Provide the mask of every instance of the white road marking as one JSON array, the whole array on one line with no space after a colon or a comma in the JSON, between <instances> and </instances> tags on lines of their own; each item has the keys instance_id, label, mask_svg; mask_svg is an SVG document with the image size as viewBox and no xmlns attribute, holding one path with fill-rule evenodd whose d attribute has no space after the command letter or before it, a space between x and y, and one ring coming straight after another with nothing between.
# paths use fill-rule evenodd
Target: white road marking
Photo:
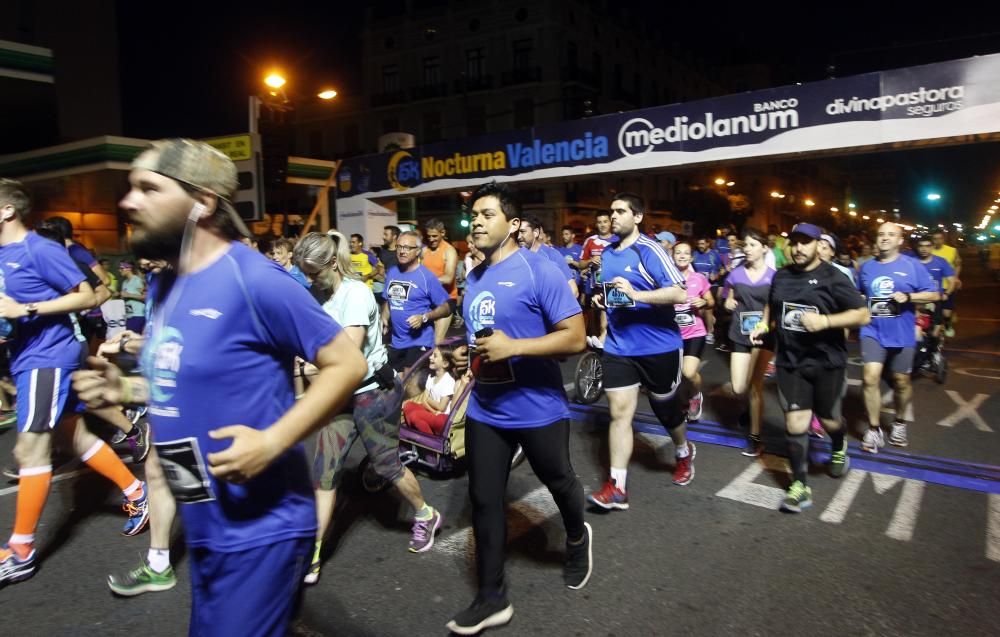
<instances>
[{"instance_id":1,"label":"white road marking","mask_svg":"<svg viewBox=\"0 0 1000 637\"><path fill-rule=\"evenodd\" d=\"M1000 495L991 493L988 497L988 513L986 535L986 539L985 556L990 560L1000 562Z\"/></svg>"},{"instance_id":2,"label":"white road marking","mask_svg":"<svg viewBox=\"0 0 1000 637\"><path fill-rule=\"evenodd\" d=\"M53 483L69 479L90 471L89 467L84 467L67 473L55 475L51 482ZM0 489L0 496L2 496L18 492L20 486L14 486L3 489Z\"/></svg>"},{"instance_id":3,"label":"white road marking","mask_svg":"<svg viewBox=\"0 0 1000 637\"><path fill-rule=\"evenodd\" d=\"M843 478L841 484L833 498L820 516L821 521L834 524L842 523L848 511L852 505L865 478L866 472L858 470L851 470Z\"/></svg>"},{"instance_id":4,"label":"white road marking","mask_svg":"<svg viewBox=\"0 0 1000 637\"><path fill-rule=\"evenodd\" d=\"M546 487L541 486L509 505L508 510L508 520L519 518L523 519L526 523L508 526L508 543L526 532L532 527L540 525L548 519L559 514L558 508ZM435 543L434 550L453 555L465 556L471 558L474 554L475 543L472 528L467 527Z\"/></svg>"},{"instance_id":5,"label":"white road marking","mask_svg":"<svg viewBox=\"0 0 1000 637\"><path fill-rule=\"evenodd\" d=\"M912 539L924 491L925 483L921 481L906 479L903 484L902 493L888 527L885 532L888 537L902 541L908 541ZM881 476L873 473L872 478L890 478L893 476Z\"/></svg>"},{"instance_id":6,"label":"white road marking","mask_svg":"<svg viewBox=\"0 0 1000 637\"><path fill-rule=\"evenodd\" d=\"M945 393L955 402L957 406L956 410L938 422L939 426L951 427L965 419L969 419L979 431L993 433L994 431L984 420L977 410L978 408L989 396L988 394L977 394L970 400L967 403L958 392L951 390L945 390Z\"/></svg>"},{"instance_id":7,"label":"white road marking","mask_svg":"<svg viewBox=\"0 0 1000 637\"><path fill-rule=\"evenodd\" d=\"M751 462L744 471L722 489L716 493L716 496L772 510L778 510L786 492L779 488L754 482L766 469L771 468L767 466L769 457L765 456L760 462Z\"/></svg>"}]
</instances>

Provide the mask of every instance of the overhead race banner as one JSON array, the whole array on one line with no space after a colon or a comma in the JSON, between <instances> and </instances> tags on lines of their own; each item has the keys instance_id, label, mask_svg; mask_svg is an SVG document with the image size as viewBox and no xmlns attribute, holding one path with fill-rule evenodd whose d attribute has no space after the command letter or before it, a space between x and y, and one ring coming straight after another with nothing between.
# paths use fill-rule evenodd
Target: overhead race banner
<instances>
[{"instance_id":1,"label":"overhead race banner","mask_svg":"<svg viewBox=\"0 0 1000 637\"><path fill-rule=\"evenodd\" d=\"M522 181L666 167L735 159L838 150L931 139L1000 132L1000 54L823 81L564 122L344 160L337 178L339 197L362 195L371 198L408 196L431 191L472 186L487 180Z\"/></svg>"}]
</instances>

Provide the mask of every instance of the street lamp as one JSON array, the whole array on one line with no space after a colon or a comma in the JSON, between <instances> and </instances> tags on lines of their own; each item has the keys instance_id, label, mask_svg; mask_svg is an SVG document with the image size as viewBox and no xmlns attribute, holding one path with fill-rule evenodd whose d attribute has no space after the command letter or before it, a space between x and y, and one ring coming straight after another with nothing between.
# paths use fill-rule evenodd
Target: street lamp
<instances>
[{"instance_id":1,"label":"street lamp","mask_svg":"<svg viewBox=\"0 0 1000 637\"><path fill-rule=\"evenodd\" d=\"M324 100L330 100L334 99L337 95L337 91L332 89L326 89L317 94L317 97Z\"/></svg>"},{"instance_id":2,"label":"street lamp","mask_svg":"<svg viewBox=\"0 0 1000 637\"><path fill-rule=\"evenodd\" d=\"M852 210L850 212L849 210L849 215L853 217L856 217L858 213L856 211Z\"/></svg>"},{"instance_id":3,"label":"street lamp","mask_svg":"<svg viewBox=\"0 0 1000 637\"><path fill-rule=\"evenodd\" d=\"M933 192L926 195L926 199L930 201L937 201L941 199L941 195L938 193Z\"/></svg>"},{"instance_id":4,"label":"street lamp","mask_svg":"<svg viewBox=\"0 0 1000 637\"><path fill-rule=\"evenodd\" d=\"M281 89L286 83L286 79L277 72L272 72L265 77L264 82L266 85L274 89Z\"/></svg>"},{"instance_id":5,"label":"street lamp","mask_svg":"<svg viewBox=\"0 0 1000 637\"><path fill-rule=\"evenodd\" d=\"M725 185L727 184L726 179L719 177L721 178L716 178L714 181L715 184L720 186Z\"/></svg>"},{"instance_id":6,"label":"street lamp","mask_svg":"<svg viewBox=\"0 0 1000 637\"><path fill-rule=\"evenodd\" d=\"M839 208L835 207L830 207L830 212L834 212L835 213L839 212Z\"/></svg>"},{"instance_id":7,"label":"street lamp","mask_svg":"<svg viewBox=\"0 0 1000 637\"><path fill-rule=\"evenodd\" d=\"M804 201L804 205L808 207L812 207L816 205L814 201L811 199L807 199Z\"/></svg>"}]
</instances>

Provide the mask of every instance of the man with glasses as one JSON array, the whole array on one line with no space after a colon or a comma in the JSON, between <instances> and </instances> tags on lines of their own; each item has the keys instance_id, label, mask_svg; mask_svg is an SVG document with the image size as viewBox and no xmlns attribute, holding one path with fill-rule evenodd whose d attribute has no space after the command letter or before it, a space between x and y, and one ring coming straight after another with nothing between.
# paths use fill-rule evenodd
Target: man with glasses
<instances>
[{"instance_id":1,"label":"man with glasses","mask_svg":"<svg viewBox=\"0 0 1000 637\"><path fill-rule=\"evenodd\" d=\"M386 284L382 295L384 301L381 314L384 331L388 329L391 322L392 338L389 353L389 362L398 373L413 366L423 353L435 345L435 320L451 316L450 297L436 276L418 260L421 246L420 233L412 230L400 234L396 244L397 265L390 268L386 275Z\"/></svg>"}]
</instances>

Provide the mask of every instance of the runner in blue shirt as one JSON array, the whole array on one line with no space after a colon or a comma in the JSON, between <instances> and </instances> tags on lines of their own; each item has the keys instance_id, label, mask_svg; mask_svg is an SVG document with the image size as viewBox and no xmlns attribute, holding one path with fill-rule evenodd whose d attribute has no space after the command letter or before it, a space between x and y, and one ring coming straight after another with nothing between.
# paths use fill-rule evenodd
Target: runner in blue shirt
<instances>
[{"instance_id":1,"label":"runner in blue shirt","mask_svg":"<svg viewBox=\"0 0 1000 637\"><path fill-rule=\"evenodd\" d=\"M468 274L464 315L471 352L470 366L476 382L467 407L466 446L479 589L474 603L447 623L447 628L460 635L473 635L486 628L507 623L513 614L504 579L506 533L505 492L515 447L520 443L533 470L550 491L560 511L567 534L567 555L563 580L570 589L582 589L590 579L592 554L590 525L584 522L584 495L569 458L569 413L557 358L577 353L585 348L585 330L581 310L559 270L545 258L519 248L516 239L522 216L515 195L508 186L494 182L479 187L469 198L473 243L486 259Z\"/></svg>"},{"instance_id":2,"label":"runner in blue shirt","mask_svg":"<svg viewBox=\"0 0 1000 637\"><path fill-rule=\"evenodd\" d=\"M927 236L922 236L916 240L917 253L920 261L928 271L941 295L941 301L934 304L933 321L932 329L934 334L940 337L943 331L945 306L951 298L957 284L957 273L950 263L943 257L933 254L933 240Z\"/></svg>"},{"instance_id":3,"label":"runner in blue shirt","mask_svg":"<svg viewBox=\"0 0 1000 637\"><path fill-rule=\"evenodd\" d=\"M392 338L388 354L390 363L397 372L401 372L413 366L423 354L435 345L434 321L451 315L450 296L433 273L420 263L421 235L416 231L408 231L400 234L397 239L395 255L399 262L386 271L381 318L384 330L391 324Z\"/></svg>"},{"instance_id":4,"label":"runner in blue shirt","mask_svg":"<svg viewBox=\"0 0 1000 637\"><path fill-rule=\"evenodd\" d=\"M893 374L893 387L896 416L889 435L889 443L898 446L907 446L907 416L912 400L911 376L915 347L915 303L938 302L940 295L926 268L915 259L899 254L904 240L902 228L897 224L888 221L879 227L876 242L879 253L878 257L862 264L858 280L861 291L867 298L872 322L862 328L860 334L864 371L863 388L869 424L862 441L862 450L875 454L885 443L880 425L881 403L881 379L884 365L888 364Z\"/></svg>"},{"instance_id":5,"label":"runner in blue shirt","mask_svg":"<svg viewBox=\"0 0 1000 637\"><path fill-rule=\"evenodd\" d=\"M725 269L722 257L712 246L711 242L708 238L702 237L697 240L695 253L693 254L692 267L698 272L707 277L712 287L713 296L716 300L716 304L719 305L719 288ZM715 315L713 309L702 309L702 317L706 325L706 344L714 344Z\"/></svg>"},{"instance_id":6,"label":"runner in blue shirt","mask_svg":"<svg viewBox=\"0 0 1000 637\"><path fill-rule=\"evenodd\" d=\"M612 229L618 240L603 250L601 261L603 292L595 295L595 302L608 311L608 331L603 358L604 387L608 397L611 419L609 434L610 460L610 477L601 490L588 496L589 501L605 509L628 509L627 470L633 447L632 421L637 405L640 384L648 390L651 408L674 442L676 459L673 483L684 486L693 480L695 447L686 440L685 418L689 395L681 396L683 343L680 331L675 319L674 305L688 302L684 277L658 242L640 233L639 228L645 209L642 198L630 193L618 193L611 205ZM690 392L690 383L685 381L685 394Z\"/></svg>"},{"instance_id":7,"label":"runner in blue shirt","mask_svg":"<svg viewBox=\"0 0 1000 637\"><path fill-rule=\"evenodd\" d=\"M576 275L560 252L544 243L541 238L542 226L540 220L532 215L525 215L522 219L518 234L518 243L520 247L547 258L561 271L568 282L574 298L578 297L578 288L576 282Z\"/></svg>"},{"instance_id":8,"label":"runner in blue shirt","mask_svg":"<svg viewBox=\"0 0 1000 637\"><path fill-rule=\"evenodd\" d=\"M576 265L576 261L579 257L582 246L576 242L576 232L572 226L567 225L562 228L561 236L562 240L561 245L556 246L556 250L563 256L567 264L576 274L576 281L579 289L581 282L580 274Z\"/></svg>"},{"instance_id":9,"label":"runner in blue shirt","mask_svg":"<svg viewBox=\"0 0 1000 637\"><path fill-rule=\"evenodd\" d=\"M73 385L89 406L148 402L155 436L155 452L181 510L192 579L191 635L286 635L316 532L316 513L308 466L300 442L346 403L368 367L348 336L281 267L234 239L248 231L228 198L237 188L236 167L224 154L201 142L177 139L158 141L135 159L129 178L131 188L121 203L133 226L132 248L139 257L168 260L178 266L176 279L158 282L150 294L155 307L142 358L144 378L124 378L113 365L92 357L88 362L93 369L76 374ZM303 397L295 403L291 365L296 355L315 362L320 371Z\"/></svg>"},{"instance_id":10,"label":"runner in blue shirt","mask_svg":"<svg viewBox=\"0 0 1000 637\"><path fill-rule=\"evenodd\" d=\"M10 367L17 389L17 440L14 451L18 466L19 483L13 532L7 544L0 548L0 586L30 578L36 570L36 530L51 486L53 433L70 437L69 445L91 469L116 483L126 499L125 510L130 515L122 534L133 535L141 531L148 522L145 486L126 468L110 447L91 433L79 417L79 404L70 390L71 375L86 352L86 344L78 340L73 313L92 308L96 302L94 291L64 246L28 230L23 220L30 212L30 198L19 182L0 178L0 317L10 358Z\"/></svg>"}]
</instances>

